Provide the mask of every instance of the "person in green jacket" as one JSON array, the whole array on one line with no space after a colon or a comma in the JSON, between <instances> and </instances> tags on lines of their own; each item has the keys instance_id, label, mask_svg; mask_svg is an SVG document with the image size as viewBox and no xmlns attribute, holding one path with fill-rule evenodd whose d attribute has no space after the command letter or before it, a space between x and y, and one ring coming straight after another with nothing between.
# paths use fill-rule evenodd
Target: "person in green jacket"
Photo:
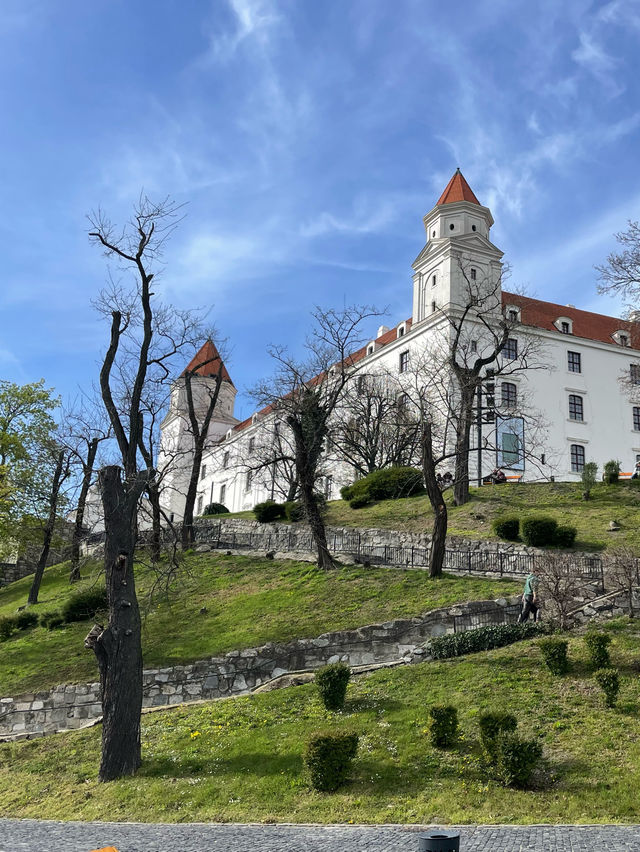
<instances>
[{"instance_id":1,"label":"person in green jacket","mask_svg":"<svg viewBox=\"0 0 640 852\"><path fill-rule=\"evenodd\" d=\"M518 621L520 623L528 620L531 613L535 622L539 621L539 598L538 594L539 586L539 579L535 573L531 573L526 577L522 598L522 606Z\"/></svg>"}]
</instances>

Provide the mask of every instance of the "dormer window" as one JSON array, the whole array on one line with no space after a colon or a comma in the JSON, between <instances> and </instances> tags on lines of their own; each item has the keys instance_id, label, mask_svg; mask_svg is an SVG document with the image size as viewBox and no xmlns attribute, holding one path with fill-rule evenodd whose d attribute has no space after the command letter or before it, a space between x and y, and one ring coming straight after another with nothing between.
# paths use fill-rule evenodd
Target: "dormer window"
<instances>
[{"instance_id":1,"label":"dormer window","mask_svg":"<svg viewBox=\"0 0 640 852\"><path fill-rule=\"evenodd\" d=\"M505 309L505 315L508 321L514 323L520 321L520 310L517 306L511 305L507 305Z\"/></svg>"},{"instance_id":2,"label":"dormer window","mask_svg":"<svg viewBox=\"0 0 640 852\"><path fill-rule=\"evenodd\" d=\"M555 320L554 324L558 331L564 334L573 334L573 323L571 319L567 317L560 317Z\"/></svg>"},{"instance_id":3,"label":"dormer window","mask_svg":"<svg viewBox=\"0 0 640 852\"><path fill-rule=\"evenodd\" d=\"M375 349L375 344L376 343L372 342L367 345L367 355L371 355L374 353Z\"/></svg>"},{"instance_id":4,"label":"dormer window","mask_svg":"<svg viewBox=\"0 0 640 852\"><path fill-rule=\"evenodd\" d=\"M259 418L259 417L258 413L254 413L252 416L252 424L254 425L258 422Z\"/></svg>"},{"instance_id":5,"label":"dormer window","mask_svg":"<svg viewBox=\"0 0 640 852\"><path fill-rule=\"evenodd\" d=\"M397 338L399 338L405 335L406 331L406 325L407 324L403 323L397 327Z\"/></svg>"},{"instance_id":6,"label":"dormer window","mask_svg":"<svg viewBox=\"0 0 640 852\"><path fill-rule=\"evenodd\" d=\"M612 336L615 342L621 346L626 347L630 346L630 339L629 334L627 330L620 329L614 332Z\"/></svg>"}]
</instances>

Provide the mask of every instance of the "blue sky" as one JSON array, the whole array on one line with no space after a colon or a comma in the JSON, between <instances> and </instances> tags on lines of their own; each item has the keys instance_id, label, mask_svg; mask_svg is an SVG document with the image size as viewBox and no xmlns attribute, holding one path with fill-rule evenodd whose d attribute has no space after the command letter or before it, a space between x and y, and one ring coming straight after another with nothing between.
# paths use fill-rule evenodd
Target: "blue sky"
<instances>
[{"instance_id":1,"label":"blue sky","mask_svg":"<svg viewBox=\"0 0 640 852\"><path fill-rule=\"evenodd\" d=\"M231 343L229 370L241 393L236 414L246 416L252 408L241 392L271 370L264 350L269 343L301 344L312 305L338 306L345 301L389 306L388 324L411 315L411 262L425 243L421 218L432 207L457 165L497 221L491 234L513 268L512 281L536 297L615 315L620 307L611 299L597 296L594 268L615 245L612 234L640 215L640 1L611 2L490 0L447 4L418 0L79 0L2 0L0 7L0 253L0 377L21 383L42 377L67 398L94 382L108 332L90 305L106 278L105 259L87 240L86 213L100 205L116 220L125 218L140 192L188 203L187 216L167 248L162 295L182 307L212 305L211 318Z\"/></svg>"}]
</instances>

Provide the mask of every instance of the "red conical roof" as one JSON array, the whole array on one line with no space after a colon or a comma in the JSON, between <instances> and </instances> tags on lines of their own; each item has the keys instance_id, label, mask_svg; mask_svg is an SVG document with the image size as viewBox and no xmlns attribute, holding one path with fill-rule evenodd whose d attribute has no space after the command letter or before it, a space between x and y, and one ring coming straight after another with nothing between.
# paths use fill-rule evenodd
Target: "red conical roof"
<instances>
[{"instance_id":1,"label":"red conical roof","mask_svg":"<svg viewBox=\"0 0 640 852\"><path fill-rule=\"evenodd\" d=\"M233 383L215 345L211 340L207 340L198 352L186 367L185 372L193 372L197 375L208 377L216 377L222 365L222 380L227 382L233 386Z\"/></svg>"},{"instance_id":2,"label":"red conical roof","mask_svg":"<svg viewBox=\"0 0 640 852\"><path fill-rule=\"evenodd\" d=\"M462 174L458 168L451 179L438 201L436 206L454 202L465 201L481 205Z\"/></svg>"}]
</instances>

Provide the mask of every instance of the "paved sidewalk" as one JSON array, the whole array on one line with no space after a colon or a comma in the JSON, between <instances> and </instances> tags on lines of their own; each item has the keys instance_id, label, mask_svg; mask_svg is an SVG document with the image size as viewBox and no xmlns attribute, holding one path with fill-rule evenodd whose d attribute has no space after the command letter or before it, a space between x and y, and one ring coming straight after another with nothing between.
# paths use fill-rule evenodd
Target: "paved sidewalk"
<instances>
[{"instance_id":1,"label":"paved sidewalk","mask_svg":"<svg viewBox=\"0 0 640 852\"><path fill-rule=\"evenodd\" d=\"M0 852L41 852L59 849L63 852L86 852L106 846L114 846L121 852L277 852L412 852L418 848L418 833L426 828L398 826L341 826L197 824L177 825L60 822L0 819ZM628 826L464 826L459 828L461 835L460 852L592 852L599 849L608 852L636 852L640 849L640 825Z\"/></svg>"}]
</instances>

